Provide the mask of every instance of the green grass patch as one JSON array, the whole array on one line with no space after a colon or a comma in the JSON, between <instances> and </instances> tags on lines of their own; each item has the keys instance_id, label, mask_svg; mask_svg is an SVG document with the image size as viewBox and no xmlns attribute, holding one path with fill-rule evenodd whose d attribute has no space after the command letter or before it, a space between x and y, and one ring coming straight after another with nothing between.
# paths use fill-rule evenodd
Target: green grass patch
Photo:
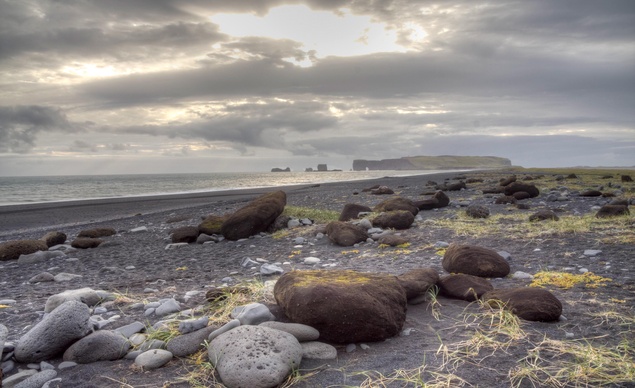
<instances>
[{"instance_id":1,"label":"green grass patch","mask_svg":"<svg viewBox=\"0 0 635 388\"><path fill-rule=\"evenodd\" d=\"M564 272L550 271L543 271L535 274L530 285L532 287L539 287L544 288L545 286L552 285L564 289L569 289L579 284L583 284L588 288L595 288L606 285L604 284L613 280L611 279L602 277L591 272L587 272L582 274L576 274Z\"/></svg>"},{"instance_id":2,"label":"green grass patch","mask_svg":"<svg viewBox=\"0 0 635 388\"><path fill-rule=\"evenodd\" d=\"M327 210L304 207L290 206L285 206L284 210L282 214L284 215L301 219L303 218L307 218L312 220L316 223L327 223L332 221L336 221L339 219L340 213L336 211Z\"/></svg>"}]
</instances>

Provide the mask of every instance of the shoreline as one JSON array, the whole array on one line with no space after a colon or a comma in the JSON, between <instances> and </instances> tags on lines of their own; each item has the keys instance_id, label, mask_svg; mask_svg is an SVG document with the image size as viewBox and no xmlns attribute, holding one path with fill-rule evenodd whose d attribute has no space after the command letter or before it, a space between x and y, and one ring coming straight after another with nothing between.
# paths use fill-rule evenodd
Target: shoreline
<instances>
[{"instance_id":1,"label":"shoreline","mask_svg":"<svg viewBox=\"0 0 635 388\"><path fill-rule=\"evenodd\" d=\"M322 183L312 183L267 187L224 190L203 192L166 194L75 200L68 201L7 205L0 206L0 239L11 235L78 225L83 225L125 219L141 214L145 215L162 212L180 210L242 200L247 201L266 193L279 190L285 191L290 199L308 189L321 191L362 189L371 182L380 182L385 181L391 184L395 182L410 182L423 179L442 180L465 172L465 170L454 170L445 172L434 172L427 174L408 175ZM468 170L474 172L481 170Z\"/></svg>"}]
</instances>

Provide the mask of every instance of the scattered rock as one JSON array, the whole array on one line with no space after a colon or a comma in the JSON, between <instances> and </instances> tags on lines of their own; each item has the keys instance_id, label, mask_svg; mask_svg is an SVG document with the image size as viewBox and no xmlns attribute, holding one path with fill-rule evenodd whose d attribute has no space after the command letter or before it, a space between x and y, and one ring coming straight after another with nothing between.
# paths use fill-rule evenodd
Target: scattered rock
<instances>
[{"instance_id":1,"label":"scattered rock","mask_svg":"<svg viewBox=\"0 0 635 388\"><path fill-rule=\"evenodd\" d=\"M406 211L410 212L414 216L418 215L419 209L414 202L406 198L397 196L385 200L376 205L373 209L374 212L388 212L400 210Z\"/></svg>"},{"instance_id":2,"label":"scattered rock","mask_svg":"<svg viewBox=\"0 0 635 388\"><path fill-rule=\"evenodd\" d=\"M164 365L171 361L173 357L172 353L166 350L160 349L152 349L144 352L138 355L134 360L135 364L142 368L144 370L151 370L159 368Z\"/></svg>"},{"instance_id":3,"label":"scattered rock","mask_svg":"<svg viewBox=\"0 0 635 388\"><path fill-rule=\"evenodd\" d=\"M90 288L80 288L82 289L68 290L61 293L52 295L47 299L44 310L46 312L51 312L59 306L68 301L78 301L90 307L95 306L103 300L96 291Z\"/></svg>"},{"instance_id":4,"label":"scattered rock","mask_svg":"<svg viewBox=\"0 0 635 388\"><path fill-rule=\"evenodd\" d=\"M44 241L49 248L54 246L66 243L67 235L61 232L57 231L51 231L53 232L49 232L42 237L41 240Z\"/></svg>"},{"instance_id":5,"label":"scattered rock","mask_svg":"<svg viewBox=\"0 0 635 388\"><path fill-rule=\"evenodd\" d=\"M369 207L364 205L348 203L344 207L339 217L338 221L347 221L359 218L359 213L368 212L372 212L372 209Z\"/></svg>"},{"instance_id":6,"label":"scattered rock","mask_svg":"<svg viewBox=\"0 0 635 388\"><path fill-rule=\"evenodd\" d=\"M584 197L598 197L602 196L602 192L597 190L587 190L580 193L579 196Z\"/></svg>"},{"instance_id":7,"label":"scattered rock","mask_svg":"<svg viewBox=\"0 0 635 388\"><path fill-rule=\"evenodd\" d=\"M77 237L96 238L102 237L106 237L114 235L117 233L115 229L111 228L92 228L94 229L81 230Z\"/></svg>"},{"instance_id":8,"label":"scattered rock","mask_svg":"<svg viewBox=\"0 0 635 388\"><path fill-rule=\"evenodd\" d=\"M231 317L238 320L242 325L257 325L263 322L274 320L275 318L268 308L268 307L263 304L259 303L251 303L244 306L239 306L233 309L231 313Z\"/></svg>"},{"instance_id":9,"label":"scattered rock","mask_svg":"<svg viewBox=\"0 0 635 388\"><path fill-rule=\"evenodd\" d=\"M365 241L369 238L368 232L362 228L358 226L344 222L338 221L333 221L326 225L326 232L331 242L341 246L351 246L357 243Z\"/></svg>"},{"instance_id":10,"label":"scattered rock","mask_svg":"<svg viewBox=\"0 0 635 388\"><path fill-rule=\"evenodd\" d=\"M19 259L20 255L26 255L34 253L38 251L47 251L48 247L46 243L41 240L13 240L15 241L10 241L0 244L0 261L16 260Z\"/></svg>"},{"instance_id":11,"label":"scattered rock","mask_svg":"<svg viewBox=\"0 0 635 388\"><path fill-rule=\"evenodd\" d=\"M370 190L370 193L374 195L389 195L394 194L394 191L388 187L386 186L379 186L378 188Z\"/></svg>"},{"instance_id":12,"label":"scattered rock","mask_svg":"<svg viewBox=\"0 0 635 388\"><path fill-rule=\"evenodd\" d=\"M473 218L482 219L480 218L485 218L489 217L490 213L489 209L485 206L481 205L471 205L467 207L466 212L467 215Z\"/></svg>"},{"instance_id":13,"label":"scattered rock","mask_svg":"<svg viewBox=\"0 0 635 388\"><path fill-rule=\"evenodd\" d=\"M543 209L544 210L540 210L533 214L529 216L529 221L532 222L548 220L559 221L559 217L555 214L555 212L551 210Z\"/></svg>"},{"instance_id":14,"label":"scattered rock","mask_svg":"<svg viewBox=\"0 0 635 388\"><path fill-rule=\"evenodd\" d=\"M35 373L13 386L15 388L41 388L48 381L54 379L57 375L57 371L53 370L46 370ZM5 384L5 386L9 386L9 384Z\"/></svg>"},{"instance_id":15,"label":"scattered rock","mask_svg":"<svg viewBox=\"0 0 635 388\"><path fill-rule=\"evenodd\" d=\"M517 192L525 192L529 194L530 198L537 197L540 193L538 188L535 185L518 182L513 182L505 187L504 194L510 196Z\"/></svg>"},{"instance_id":16,"label":"scattered rock","mask_svg":"<svg viewBox=\"0 0 635 388\"><path fill-rule=\"evenodd\" d=\"M167 350L172 353L176 357L185 357L195 353L200 350L204 349L205 345L204 344L211 333L217 330L217 326L211 325L196 331L177 336L168 341L167 346Z\"/></svg>"},{"instance_id":17,"label":"scattered rock","mask_svg":"<svg viewBox=\"0 0 635 388\"><path fill-rule=\"evenodd\" d=\"M238 240L242 238L247 238L258 233L266 231L269 227L283 211L286 204L286 193L283 191L276 191L264 195L251 202L228 217L226 221L222 224L221 229L223 236L229 240Z\"/></svg>"},{"instance_id":18,"label":"scattered rock","mask_svg":"<svg viewBox=\"0 0 635 388\"><path fill-rule=\"evenodd\" d=\"M493 277L504 277L508 275L510 271L509 264L494 250L480 246L451 244L444 254L442 265L445 270L451 273L461 273L488 278Z\"/></svg>"},{"instance_id":19,"label":"scattered rock","mask_svg":"<svg viewBox=\"0 0 635 388\"><path fill-rule=\"evenodd\" d=\"M450 202L450 198L442 191L437 191L432 198L426 199L419 201L415 201L414 203L418 208L420 210L431 210L433 209L447 207Z\"/></svg>"},{"instance_id":20,"label":"scattered rock","mask_svg":"<svg viewBox=\"0 0 635 388\"><path fill-rule=\"evenodd\" d=\"M381 235L378 240L378 243L384 245L392 246L393 247L409 243L409 240L403 237L392 234L388 234L386 235Z\"/></svg>"},{"instance_id":21,"label":"scattered rock","mask_svg":"<svg viewBox=\"0 0 635 388\"><path fill-rule=\"evenodd\" d=\"M62 259L68 257L65 253L61 251L39 251L29 254L22 254L18 259L18 264L31 264L44 262L52 259L57 258Z\"/></svg>"},{"instance_id":22,"label":"scattered rock","mask_svg":"<svg viewBox=\"0 0 635 388\"><path fill-rule=\"evenodd\" d=\"M273 329L280 330L288 333L294 336L299 342L314 341L318 339L320 335L319 331L314 328L307 325L296 323L286 323L274 321L266 321L258 325L260 326L267 327Z\"/></svg>"},{"instance_id":23,"label":"scattered rock","mask_svg":"<svg viewBox=\"0 0 635 388\"><path fill-rule=\"evenodd\" d=\"M198 227L190 226L183 226L185 227L180 227L173 230L171 234L171 240L173 244L184 243L190 244L195 243L200 233Z\"/></svg>"},{"instance_id":24,"label":"scattered rock","mask_svg":"<svg viewBox=\"0 0 635 388\"><path fill-rule=\"evenodd\" d=\"M504 307L512 312L521 318L531 321L542 321L546 322L557 321L562 313L562 304L552 293L544 289L531 287L524 288L502 289L493 290L486 293L481 298L490 304L497 303L496 301L502 302Z\"/></svg>"},{"instance_id":25,"label":"scattered rock","mask_svg":"<svg viewBox=\"0 0 635 388\"><path fill-rule=\"evenodd\" d=\"M431 268L422 268L420 269L414 269L396 277L399 283L403 287L406 292L406 296L408 300L424 295L428 292L428 290L438 282L439 278L437 271Z\"/></svg>"},{"instance_id":26,"label":"scattered rock","mask_svg":"<svg viewBox=\"0 0 635 388\"><path fill-rule=\"evenodd\" d=\"M304 359L315 359L324 360L333 359L337 358L337 349L331 345L325 343L314 341L307 342L302 342L301 344L303 352L302 357Z\"/></svg>"},{"instance_id":27,"label":"scattered rock","mask_svg":"<svg viewBox=\"0 0 635 388\"><path fill-rule=\"evenodd\" d=\"M103 240L97 238L79 237L78 237L71 242L71 246L74 248L81 249L87 249L96 248L101 244L103 243Z\"/></svg>"},{"instance_id":28,"label":"scattered rock","mask_svg":"<svg viewBox=\"0 0 635 388\"><path fill-rule=\"evenodd\" d=\"M488 280L481 277L465 274L451 274L440 278L437 284L439 287L440 294L449 297L469 301L473 301L478 299L486 292L494 289L492 285Z\"/></svg>"},{"instance_id":29,"label":"scattered rock","mask_svg":"<svg viewBox=\"0 0 635 388\"><path fill-rule=\"evenodd\" d=\"M116 332L108 330L101 330L92 333L76 342L71 345L64 353L63 360L76 362L79 364L85 364L100 361L107 361L120 359L124 357L131 346L127 338Z\"/></svg>"},{"instance_id":30,"label":"scattered rock","mask_svg":"<svg viewBox=\"0 0 635 388\"><path fill-rule=\"evenodd\" d=\"M198 226L199 233L207 234L208 235L221 234L221 228L222 224L227 218L226 216L222 216L210 215L203 220Z\"/></svg>"},{"instance_id":31,"label":"scattered rock","mask_svg":"<svg viewBox=\"0 0 635 388\"><path fill-rule=\"evenodd\" d=\"M596 214L596 218L605 218L626 215L630 214L628 206L618 205L603 205L600 209Z\"/></svg>"},{"instance_id":32,"label":"scattered rock","mask_svg":"<svg viewBox=\"0 0 635 388\"><path fill-rule=\"evenodd\" d=\"M496 199L494 203L497 204L516 204L518 200L515 198L517 197L504 195L497 198Z\"/></svg>"},{"instance_id":33,"label":"scattered rock","mask_svg":"<svg viewBox=\"0 0 635 388\"><path fill-rule=\"evenodd\" d=\"M414 215L410 211L402 210L395 210L382 213L378 216L373 219L372 222L373 226L388 229L386 228L391 228L399 230L407 229L411 226L415 219Z\"/></svg>"}]
</instances>

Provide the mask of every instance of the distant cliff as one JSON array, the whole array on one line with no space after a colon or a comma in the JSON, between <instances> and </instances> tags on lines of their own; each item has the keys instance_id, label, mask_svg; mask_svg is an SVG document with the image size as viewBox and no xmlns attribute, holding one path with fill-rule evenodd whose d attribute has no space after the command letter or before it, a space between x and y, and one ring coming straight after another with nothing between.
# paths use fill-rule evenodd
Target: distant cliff
<instances>
[{"instance_id":1,"label":"distant cliff","mask_svg":"<svg viewBox=\"0 0 635 388\"><path fill-rule=\"evenodd\" d=\"M425 156L405 157L397 159L369 160L363 160L359 159L353 161L353 170L358 171L367 170L427 170L450 169L466 169L511 167L511 161L505 158L488 156L456 156L444 155L442 156Z\"/></svg>"}]
</instances>

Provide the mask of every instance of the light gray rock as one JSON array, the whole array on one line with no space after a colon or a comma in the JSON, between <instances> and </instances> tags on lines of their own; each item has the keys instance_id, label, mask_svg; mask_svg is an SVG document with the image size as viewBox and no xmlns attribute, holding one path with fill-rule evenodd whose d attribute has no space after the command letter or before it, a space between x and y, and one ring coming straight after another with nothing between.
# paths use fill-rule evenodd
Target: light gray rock
<instances>
[{"instance_id":1,"label":"light gray rock","mask_svg":"<svg viewBox=\"0 0 635 388\"><path fill-rule=\"evenodd\" d=\"M182 321L179 324L179 331L181 334L185 334L193 332L202 329L206 327L209 321L209 317L205 316L200 318Z\"/></svg>"},{"instance_id":2,"label":"light gray rock","mask_svg":"<svg viewBox=\"0 0 635 388\"><path fill-rule=\"evenodd\" d=\"M138 333L134 333L128 338L132 345L133 346L138 346L145 342L147 338L148 337L144 334Z\"/></svg>"},{"instance_id":3,"label":"light gray rock","mask_svg":"<svg viewBox=\"0 0 635 388\"><path fill-rule=\"evenodd\" d=\"M55 378L53 379L48 381L40 388L49 388L60 387L61 385L57 384L62 381L62 378Z\"/></svg>"},{"instance_id":4,"label":"light gray rock","mask_svg":"<svg viewBox=\"0 0 635 388\"><path fill-rule=\"evenodd\" d=\"M54 281L57 282L65 282L84 277L81 275L68 273L64 273L62 272L54 276Z\"/></svg>"},{"instance_id":5,"label":"light gray rock","mask_svg":"<svg viewBox=\"0 0 635 388\"><path fill-rule=\"evenodd\" d=\"M280 266L273 264L263 264L260 268L260 273L263 275L272 275L281 274L285 271Z\"/></svg>"},{"instance_id":6,"label":"light gray rock","mask_svg":"<svg viewBox=\"0 0 635 388\"><path fill-rule=\"evenodd\" d=\"M51 274L47 272L43 272L30 278L28 282L31 283L50 282L54 281L54 275Z\"/></svg>"},{"instance_id":7,"label":"light gray rock","mask_svg":"<svg viewBox=\"0 0 635 388\"><path fill-rule=\"evenodd\" d=\"M26 369L3 379L3 383L2 388L14 388L17 384L38 373L38 371L31 369Z\"/></svg>"},{"instance_id":8,"label":"light gray rock","mask_svg":"<svg viewBox=\"0 0 635 388\"><path fill-rule=\"evenodd\" d=\"M512 276L513 279L533 279L534 276L528 273L521 271L516 271Z\"/></svg>"},{"instance_id":9,"label":"light gray rock","mask_svg":"<svg viewBox=\"0 0 635 388\"><path fill-rule=\"evenodd\" d=\"M259 326L268 327L274 329L283 331L288 333L294 336L299 342L314 341L319 338L319 331L312 327L307 325L296 323L286 323L274 321L268 321L260 324Z\"/></svg>"},{"instance_id":10,"label":"light gray rock","mask_svg":"<svg viewBox=\"0 0 635 388\"><path fill-rule=\"evenodd\" d=\"M60 251L39 251L34 253L25 255L21 255L18 259L18 264L31 264L44 262L54 258L65 258L68 256L64 252Z\"/></svg>"},{"instance_id":11,"label":"light gray rock","mask_svg":"<svg viewBox=\"0 0 635 388\"><path fill-rule=\"evenodd\" d=\"M38 362L51 359L65 351L72 343L90 333L91 329L89 307L80 301L72 300L62 304L50 313L23 336L18 341L15 351L15 357L18 362L26 363L33 362Z\"/></svg>"},{"instance_id":12,"label":"light gray rock","mask_svg":"<svg viewBox=\"0 0 635 388\"><path fill-rule=\"evenodd\" d=\"M51 364L47 362L43 361L41 362L40 363L40 370L53 370L56 368Z\"/></svg>"},{"instance_id":13,"label":"light gray rock","mask_svg":"<svg viewBox=\"0 0 635 388\"><path fill-rule=\"evenodd\" d=\"M15 368L15 362L14 362L10 359L7 360L0 363L0 370L1 368L3 374L6 375L10 372Z\"/></svg>"},{"instance_id":14,"label":"light gray rock","mask_svg":"<svg viewBox=\"0 0 635 388\"><path fill-rule=\"evenodd\" d=\"M49 312L53 311L58 306L68 301L74 300L85 304L91 308L101 302L101 299L97 292L90 288L80 288L82 289L69 290L50 296L47 300L44 311Z\"/></svg>"},{"instance_id":15,"label":"light gray rock","mask_svg":"<svg viewBox=\"0 0 635 388\"><path fill-rule=\"evenodd\" d=\"M303 352L302 347L295 337L287 333L277 330L259 326L240 326L217 337L212 341L208 349L208 355L210 360L215 366L223 383L229 388L243 387L258 388L274 387L279 385L291 372L293 368L297 368L300 364Z\"/></svg>"},{"instance_id":16,"label":"light gray rock","mask_svg":"<svg viewBox=\"0 0 635 388\"><path fill-rule=\"evenodd\" d=\"M120 334L109 330L102 330L93 333L81 339L73 344L64 352L63 361L73 361L79 364L85 364L100 361L107 361L116 360L124 357L131 345L127 338Z\"/></svg>"},{"instance_id":17,"label":"light gray rock","mask_svg":"<svg viewBox=\"0 0 635 388\"><path fill-rule=\"evenodd\" d=\"M268 308L264 305L260 303L250 303L250 304L234 308L231 313L231 317L239 320L242 325L257 325L263 322L274 320L275 318Z\"/></svg>"},{"instance_id":18,"label":"light gray rock","mask_svg":"<svg viewBox=\"0 0 635 388\"><path fill-rule=\"evenodd\" d=\"M137 321L130 324L114 329L113 331L117 332L123 335L124 337L129 338L135 333L139 333L145 330L145 325L142 323Z\"/></svg>"},{"instance_id":19,"label":"light gray rock","mask_svg":"<svg viewBox=\"0 0 635 388\"><path fill-rule=\"evenodd\" d=\"M142 226L134 228L129 231L131 233L143 233L148 232L148 228L145 226Z\"/></svg>"},{"instance_id":20,"label":"light gray rock","mask_svg":"<svg viewBox=\"0 0 635 388\"><path fill-rule=\"evenodd\" d=\"M64 361L58 365L58 369L63 370L61 369L65 369L79 365L75 362L69 361Z\"/></svg>"},{"instance_id":21,"label":"light gray rock","mask_svg":"<svg viewBox=\"0 0 635 388\"><path fill-rule=\"evenodd\" d=\"M587 249L589 250L585 250L583 254L588 257L593 257L597 256L603 252L601 250L597 250Z\"/></svg>"},{"instance_id":22,"label":"light gray rock","mask_svg":"<svg viewBox=\"0 0 635 388\"><path fill-rule=\"evenodd\" d=\"M331 345L325 343L314 341L310 341L301 343L303 354L302 358L309 359L333 359L337 358L337 352L336 348Z\"/></svg>"},{"instance_id":23,"label":"light gray rock","mask_svg":"<svg viewBox=\"0 0 635 388\"><path fill-rule=\"evenodd\" d=\"M145 351L155 349L165 349L168 345L163 341L155 339L145 341L140 347L139 350Z\"/></svg>"},{"instance_id":24,"label":"light gray rock","mask_svg":"<svg viewBox=\"0 0 635 388\"><path fill-rule=\"evenodd\" d=\"M208 337L208 341L211 341L218 336L228 331L240 326L241 322L237 319L233 319L226 323L226 324L210 333Z\"/></svg>"},{"instance_id":25,"label":"light gray rock","mask_svg":"<svg viewBox=\"0 0 635 388\"><path fill-rule=\"evenodd\" d=\"M372 223L369 219L365 218L361 220L360 219L359 225L367 230L371 229L373 228Z\"/></svg>"},{"instance_id":26,"label":"light gray rock","mask_svg":"<svg viewBox=\"0 0 635 388\"><path fill-rule=\"evenodd\" d=\"M154 312L155 314L156 315L160 317L164 316L180 311L181 309L179 302L174 299L169 299L163 303L159 306L158 306Z\"/></svg>"},{"instance_id":27,"label":"light gray rock","mask_svg":"<svg viewBox=\"0 0 635 388\"><path fill-rule=\"evenodd\" d=\"M321 259L320 259L316 257L307 257L303 260L304 264L311 265L317 264L321 262Z\"/></svg>"},{"instance_id":28,"label":"light gray rock","mask_svg":"<svg viewBox=\"0 0 635 388\"><path fill-rule=\"evenodd\" d=\"M168 363L173 357L172 353L166 350L160 349L153 349L144 352L138 355L135 359L134 363L144 370L151 370L159 368L164 365Z\"/></svg>"},{"instance_id":29,"label":"light gray rock","mask_svg":"<svg viewBox=\"0 0 635 388\"><path fill-rule=\"evenodd\" d=\"M2 350L4 347L5 342L8 336L8 331L7 327L2 324L0 324L0 352L2 352Z\"/></svg>"},{"instance_id":30,"label":"light gray rock","mask_svg":"<svg viewBox=\"0 0 635 388\"><path fill-rule=\"evenodd\" d=\"M27 378L14 386L16 388L40 388L48 381L54 379L57 375L57 371L53 370L46 370L37 373Z\"/></svg>"},{"instance_id":31,"label":"light gray rock","mask_svg":"<svg viewBox=\"0 0 635 388\"><path fill-rule=\"evenodd\" d=\"M167 350L171 352L176 357L184 357L194 353L204 348L204 343L208 338L208 337L216 328L216 326L206 326L208 327L186 334L175 337L168 342L167 346Z\"/></svg>"}]
</instances>

